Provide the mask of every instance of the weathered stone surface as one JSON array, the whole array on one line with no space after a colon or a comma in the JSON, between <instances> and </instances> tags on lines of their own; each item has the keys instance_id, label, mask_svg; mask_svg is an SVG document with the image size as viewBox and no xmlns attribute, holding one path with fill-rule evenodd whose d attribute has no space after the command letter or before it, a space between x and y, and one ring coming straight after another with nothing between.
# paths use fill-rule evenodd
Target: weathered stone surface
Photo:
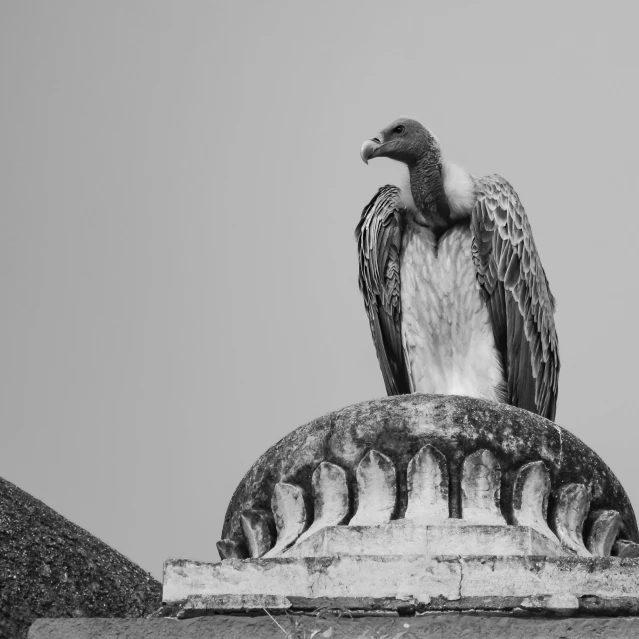
<instances>
[{"instance_id":1,"label":"weathered stone surface","mask_svg":"<svg viewBox=\"0 0 639 639\"><path fill-rule=\"evenodd\" d=\"M357 637L363 639L378 637L400 637L404 639L457 639L461 638L486 639L629 639L639 637L639 618L528 619L522 618L450 614L408 618L402 617L390 618L336 616L324 614L286 617L281 615L270 618L266 615L258 617L218 616L176 621L172 619L156 619L144 620L116 619L39 620L30 630L29 639L178 639L197 639L218 637L226 639L282 639L287 636L294 637Z\"/></svg>"},{"instance_id":2,"label":"weathered stone surface","mask_svg":"<svg viewBox=\"0 0 639 639\"><path fill-rule=\"evenodd\" d=\"M410 460L407 470L408 505L405 514L405 519L421 523L429 524L442 522L447 520L449 516L449 478L446 459L442 453L432 446L426 445Z\"/></svg>"},{"instance_id":3,"label":"weathered stone surface","mask_svg":"<svg viewBox=\"0 0 639 639\"><path fill-rule=\"evenodd\" d=\"M299 487L288 483L281 482L275 485L272 501L272 510L275 521L277 533L277 540L273 548L263 555L266 557L278 556L298 539L307 526L307 515L303 492Z\"/></svg>"},{"instance_id":4,"label":"weathered stone surface","mask_svg":"<svg viewBox=\"0 0 639 639\"><path fill-rule=\"evenodd\" d=\"M312 488L314 500L314 517L312 525L300 537L296 543L300 544L305 539L313 535L318 531L327 526L335 526L343 523L349 513L349 497L347 480L345 471L339 466L323 461L314 472L312 478Z\"/></svg>"},{"instance_id":5,"label":"weathered stone surface","mask_svg":"<svg viewBox=\"0 0 639 639\"><path fill-rule=\"evenodd\" d=\"M161 585L141 568L89 533L63 517L41 502L7 481L0 479L0 637L17 638L25 637L30 623L40 617L83 616L143 616L150 613L161 604Z\"/></svg>"},{"instance_id":6,"label":"weathered stone surface","mask_svg":"<svg viewBox=\"0 0 639 639\"><path fill-rule=\"evenodd\" d=\"M591 509L616 510L620 512L625 536L632 541L639 541L636 521L627 495L612 472L596 454L572 434L548 420L514 407L465 397L433 396L414 394L364 402L324 416L290 433L263 455L251 468L236 490L227 511L222 538L242 540L240 517L242 511L251 508L268 509L275 484L281 481L292 482L311 494L311 477L321 462L325 461L344 467L352 494L357 495L356 470L365 453L374 448L390 458L396 468L398 479L398 497L395 516L401 517L405 514L408 501L407 470L410 460L427 444L434 446L446 457L450 479L450 512L453 517L461 517L461 465L466 457L480 449L487 449L496 457L502 471L501 511L510 519L514 479L520 468L530 462L543 461L548 469L553 488L570 483L581 483L591 488ZM353 516L354 506L352 502L349 516Z\"/></svg>"},{"instance_id":7,"label":"weathered stone surface","mask_svg":"<svg viewBox=\"0 0 639 639\"><path fill-rule=\"evenodd\" d=\"M248 550L244 541L237 541L226 539L224 539L217 542L216 545L219 555L221 559L228 559L235 558L240 559L249 558Z\"/></svg>"},{"instance_id":8,"label":"weathered stone surface","mask_svg":"<svg viewBox=\"0 0 639 639\"><path fill-rule=\"evenodd\" d=\"M586 595L579 598L579 613L583 615L629 616L639 616L639 599L636 597L600 597L593 595Z\"/></svg>"},{"instance_id":9,"label":"weathered stone surface","mask_svg":"<svg viewBox=\"0 0 639 639\"><path fill-rule=\"evenodd\" d=\"M375 450L370 450L359 463L356 473L357 481L357 509L349 525L355 526L379 524L389 522L395 512L396 496L396 477L394 465L388 457Z\"/></svg>"},{"instance_id":10,"label":"weathered stone surface","mask_svg":"<svg viewBox=\"0 0 639 639\"><path fill-rule=\"evenodd\" d=\"M242 529L243 537L246 543L250 557L256 558L263 556L266 552L272 548L275 542L275 525L273 516L271 512L260 509L247 509L242 512L240 518Z\"/></svg>"},{"instance_id":11,"label":"weathered stone surface","mask_svg":"<svg viewBox=\"0 0 639 639\"><path fill-rule=\"evenodd\" d=\"M541 595L558 595L569 594L579 597L595 593L604 599L633 596L639 598L639 561L608 558L596 558L566 557L559 558L541 557L465 557L461 558L463 579L460 592L461 596L472 597L481 597L489 594L499 597L527 597Z\"/></svg>"},{"instance_id":12,"label":"weathered stone surface","mask_svg":"<svg viewBox=\"0 0 639 639\"><path fill-rule=\"evenodd\" d=\"M223 612L252 612L258 610L267 609L271 612L291 609L291 603L287 597L279 596L258 594L260 595L234 595L200 596L196 595L190 596L180 609L176 616L179 620L202 616L210 611Z\"/></svg>"},{"instance_id":13,"label":"weathered stone surface","mask_svg":"<svg viewBox=\"0 0 639 639\"><path fill-rule=\"evenodd\" d=\"M590 503L590 490L582 484L573 483L562 486L554 492L555 504L551 520L553 530L560 541L579 555L586 557L592 555L585 546L583 538L583 527L587 516Z\"/></svg>"},{"instance_id":14,"label":"weathered stone surface","mask_svg":"<svg viewBox=\"0 0 639 639\"><path fill-rule=\"evenodd\" d=\"M482 449L468 456L464 461L462 467L462 518L466 523L497 525L506 525L505 520L501 512L500 501L501 469L494 455L486 449Z\"/></svg>"},{"instance_id":15,"label":"weathered stone surface","mask_svg":"<svg viewBox=\"0 0 639 639\"><path fill-rule=\"evenodd\" d=\"M589 552L594 555L604 557L610 556L612 547L620 530L621 524L621 518L618 512L614 510L599 510L590 513L588 517L588 533L586 537L586 546Z\"/></svg>"},{"instance_id":16,"label":"weathered stone surface","mask_svg":"<svg viewBox=\"0 0 639 639\"><path fill-rule=\"evenodd\" d=\"M449 556L427 557L420 555L365 556L302 558L282 558L251 560L226 560L217 564L207 564L183 560L168 560L165 565L163 600L167 602L186 600L189 596L248 595L266 594L287 597L321 598L326 597L385 597L415 600L425 610L468 609L475 608L503 610L521 606L525 598L549 596L573 596L579 598L596 594L602 602L623 598L639 601L639 560L606 558L511 556L455 557Z\"/></svg>"},{"instance_id":17,"label":"weathered stone surface","mask_svg":"<svg viewBox=\"0 0 639 639\"><path fill-rule=\"evenodd\" d=\"M625 540L620 539L615 542L612 549L612 555L622 558L639 558L639 544Z\"/></svg>"},{"instance_id":18,"label":"weathered stone surface","mask_svg":"<svg viewBox=\"0 0 639 639\"><path fill-rule=\"evenodd\" d=\"M547 524L548 501L551 488L549 472L542 461L527 463L517 472L513 488L512 517L513 523L520 525L530 526L553 541L559 541Z\"/></svg>"},{"instance_id":19,"label":"weathered stone surface","mask_svg":"<svg viewBox=\"0 0 639 639\"><path fill-rule=\"evenodd\" d=\"M562 616L574 616L579 611L579 599L575 596L571 594L556 594L552 595L532 596L524 599L521 603L520 607L525 610L540 613L550 613Z\"/></svg>"},{"instance_id":20,"label":"weathered stone surface","mask_svg":"<svg viewBox=\"0 0 639 639\"><path fill-rule=\"evenodd\" d=\"M369 597L393 597L405 595L419 596L422 592L429 597L458 598L461 570L461 563L408 555L404 556L355 556L308 558L281 558L250 560L226 560L215 565L185 560L166 560L164 571L163 602L182 600L192 595L233 595L266 594L282 596L294 595L304 597Z\"/></svg>"},{"instance_id":21,"label":"weathered stone surface","mask_svg":"<svg viewBox=\"0 0 639 639\"><path fill-rule=\"evenodd\" d=\"M465 555L529 555L564 556L569 553L559 544L558 540L552 541L529 527L484 525L460 525L460 520L447 520L452 523L429 526L415 523L409 520L397 520L388 524L360 527L344 526L326 527L288 551L285 557L329 557L339 555L393 555L420 554L430 556L459 554L461 548Z\"/></svg>"}]
</instances>

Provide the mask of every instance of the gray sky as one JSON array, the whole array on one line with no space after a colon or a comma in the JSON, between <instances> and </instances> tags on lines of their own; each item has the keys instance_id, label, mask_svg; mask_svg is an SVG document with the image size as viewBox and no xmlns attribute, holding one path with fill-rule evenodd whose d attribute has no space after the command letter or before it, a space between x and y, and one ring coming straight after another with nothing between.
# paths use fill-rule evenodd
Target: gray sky
<instances>
[{"instance_id":1,"label":"gray sky","mask_svg":"<svg viewBox=\"0 0 639 639\"><path fill-rule=\"evenodd\" d=\"M452 1L264 2L0 0L0 391L0 473L160 577L165 557L214 560L227 501L251 462L286 433L319 415L385 393L357 286L354 229L362 209L379 185L396 180L397 165L381 159L366 167L358 157L360 143L400 114L418 118L439 136L445 156L479 175L498 171L515 186L526 208L559 309L556 317L562 361L557 421L593 447L611 466L639 508L635 433L639 410L636 259L639 119L637 12L633 3Z\"/></svg>"}]
</instances>

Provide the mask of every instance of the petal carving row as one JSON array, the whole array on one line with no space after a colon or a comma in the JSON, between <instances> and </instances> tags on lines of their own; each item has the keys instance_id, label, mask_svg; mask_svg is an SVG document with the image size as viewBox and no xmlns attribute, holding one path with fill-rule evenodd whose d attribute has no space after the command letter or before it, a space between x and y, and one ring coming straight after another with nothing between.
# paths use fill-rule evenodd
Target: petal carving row
<instances>
[{"instance_id":1,"label":"petal carving row","mask_svg":"<svg viewBox=\"0 0 639 639\"><path fill-rule=\"evenodd\" d=\"M374 526L388 523L394 518L397 507L397 472L391 458L371 448L359 462L356 471L357 493L350 496L346 470L325 460L316 468L311 478L313 518L309 510L311 503L300 486L284 481L275 485L271 501L271 512L253 508L241 512L241 524L244 540L221 539L217 546L222 559L285 556L288 549L299 544L324 528L346 524L350 526ZM639 555L639 545L617 540L621 526L621 515L615 510L597 510L590 513L591 490L580 483L565 484L552 491L550 472L543 461L533 461L523 465L515 474L512 486L512 502L509 519L514 525L530 527L551 541L559 542L566 548L580 556L633 556ZM480 449L464 458L461 470L461 520L450 520L450 477L446 457L434 446L426 444L409 461L405 477L408 497L404 519L422 525L435 525L453 521L469 525L507 526L501 505L502 474L499 462L490 450ZM549 517L549 500L552 495L553 507ZM584 540L584 526L587 519L587 534Z\"/></svg>"}]
</instances>

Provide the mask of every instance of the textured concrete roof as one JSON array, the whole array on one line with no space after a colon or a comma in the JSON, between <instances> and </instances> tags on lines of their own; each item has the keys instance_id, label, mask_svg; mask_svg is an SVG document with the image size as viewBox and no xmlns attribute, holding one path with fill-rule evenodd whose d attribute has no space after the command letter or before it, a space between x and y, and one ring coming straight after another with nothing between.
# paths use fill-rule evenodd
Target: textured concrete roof
<instances>
[{"instance_id":1,"label":"textured concrete roof","mask_svg":"<svg viewBox=\"0 0 639 639\"><path fill-rule=\"evenodd\" d=\"M140 617L149 614L159 607L161 600L161 584L137 565L89 533L11 483L0 478L0 637L25 638L30 623L40 617Z\"/></svg>"}]
</instances>

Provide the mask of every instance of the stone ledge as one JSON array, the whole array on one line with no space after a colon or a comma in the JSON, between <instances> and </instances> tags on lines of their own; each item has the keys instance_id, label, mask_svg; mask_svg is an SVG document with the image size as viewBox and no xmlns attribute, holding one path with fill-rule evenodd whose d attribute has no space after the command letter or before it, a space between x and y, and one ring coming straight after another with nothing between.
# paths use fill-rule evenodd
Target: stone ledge
<instances>
[{"instance_id":1,"label":"stone ledge","mask_svg":"<svg viewBox=\"0 0 639 639\"><path fill-rule=\"evenodd\" d=\"M230 560L212 564L181 560L168 560L165 564L163 601L168 604L183 601L184 614L194 614L196 610L258 610L265 606L262 597L279 597L276 608L287 609L293 600L351 599L355 602L349 608L360 608L363 600L393 600L398 602L395 608L411 608L418 611L464 610L471 609L511 611L518 609L561 609L566 614L574 614L582 608L592 614L615 614L616 608L634 616L639 610L639 560L610 558L491 556L364 556Z\"/></svg>"},{"instance_id":2,"label":"stone ledge","mask_svg":"<svg viewBox=\"0 0 639 639\"><path fill-rule=\"evenodd\" d=\"M221 615L181 621L170 619L42 619L35 622L29 630L28 639L165 639L201 639L219 637L226 639L279 639L297 630L297 636L310 636L315 629L320 631L314 636L319 637L333 627L332 637L359 637L363 639L384 636L396 636L403 632L415 639L454 639L471 636L475 639L554 639L639 638L639 618L524 619L511 617L490 617L461 614L450 614L411 618L360 617L355 619L311 616L242 617ZM302 634L302 629L308 630L307 634Z\"/></svg>"}]
</instances>

